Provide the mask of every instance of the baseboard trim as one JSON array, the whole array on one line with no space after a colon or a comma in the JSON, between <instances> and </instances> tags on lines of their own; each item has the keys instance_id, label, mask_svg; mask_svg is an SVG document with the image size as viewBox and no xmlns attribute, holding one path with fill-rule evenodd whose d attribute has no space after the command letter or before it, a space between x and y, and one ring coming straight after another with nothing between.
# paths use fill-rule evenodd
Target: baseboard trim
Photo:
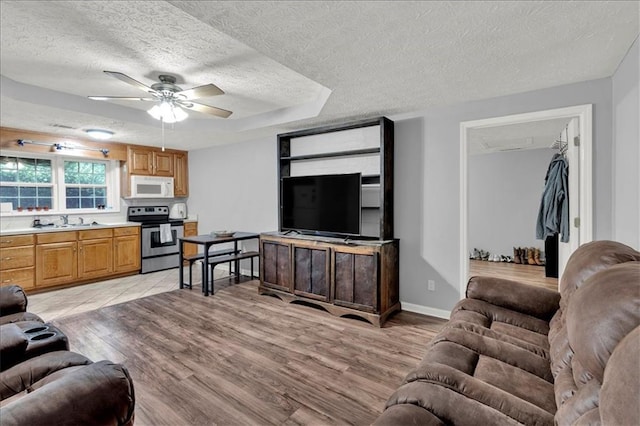
<instances>
[{"instance_id":1,"label":"baseboard trim","mask_svg":"<svg viewBox=\"0 0 640 426\"><path fill-rule=\"evenodd\" d=\"M451 312L450 311L419 305L401 301L401 305L402 309L411 312L449 320Z\"/></svg>"}]
</instances>

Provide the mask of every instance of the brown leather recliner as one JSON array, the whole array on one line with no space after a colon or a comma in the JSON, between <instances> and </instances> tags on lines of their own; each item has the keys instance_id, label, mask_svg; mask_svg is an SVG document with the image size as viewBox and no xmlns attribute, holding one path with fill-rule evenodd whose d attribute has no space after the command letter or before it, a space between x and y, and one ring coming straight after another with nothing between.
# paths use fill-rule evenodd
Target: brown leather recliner
<instances>
[{"instance_id":1,"label":"brown leather recliner","mask_svg":"<svg viewBox=\"0 0 640 426\"><path fill-rule=\"evenodd\" d=\"M26 312L28 302L27 297L22 288L16 285L8 285L0 287L0 325L10 323L22 321L36 321L43 322L41 318L32 313Z\"/></svg>"},{"instance_id":2,"label":"brown leather recliner","mask_svg":"<svg viewBox=\"0 0 640 426\"><path fill-rule=\"evenodd\" d=\"M610 425L640 424L640 408L637 398L640 386L640 252L622 244L610 241L598 241L581 246L570 258L560 284L560 293L511 281L494 278L474 277L469 281L466 298L454 306L449 323L428 345L424 358L389 399L385 410L374 424L381 425L413 424L434 425L520 424L537 425L601 424Z\"/></svg>"},{"instance_id":3,"label":"brown leather recliner","mask_svg":"<svg viewBox=\"0 0 640 426\"><path fill-rule=\"evenodd\" d=\"M36 315L26 312L27 298L20 286L0 287L0 378L0 422L4 425L84 424L101 425L129 425L133 423L135 400L133 382L125 366L106 361L94 362L79 354L68 351L68 342L65 334L52 325L44 322Z\"/></svg>"}]
</instances>

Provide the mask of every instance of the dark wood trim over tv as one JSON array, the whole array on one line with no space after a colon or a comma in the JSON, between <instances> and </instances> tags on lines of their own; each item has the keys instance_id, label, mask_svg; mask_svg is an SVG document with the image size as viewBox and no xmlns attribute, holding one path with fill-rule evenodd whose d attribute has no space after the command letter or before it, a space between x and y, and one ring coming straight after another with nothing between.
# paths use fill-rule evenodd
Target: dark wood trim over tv
<instances>
[{"instance_id":1,"label":"dark wood trim over tv","mask_svg":"<svg viewBox=\"0 0 640 426\"><path fill-rule=\"evenodd\" d=\"M291 176L293 164L301 164L307 161L327 160L363 156L377 155L380 157L379 168L375 173L363 173L362 183L371 186L379 185L379 205L374 206L364 206L363 210L379 209L379 231L374 235L367 235L363 232L363 237L374 237L381 240L393 239L393 206L394 122L385 117L380 117L339 125L327 126L291 132L278 135L278 150L279 206L279 226L282 226L282 190L281 183L283 177ZM363 128L379 126L379 146L352 147L347 149L318 150L311 153L292 155L292 141L298 138L316 135L330 135L350 130ZM350 170L345 170L344 173L356 173L362 171L355 168Z\"/></svg>"}]
</instances>

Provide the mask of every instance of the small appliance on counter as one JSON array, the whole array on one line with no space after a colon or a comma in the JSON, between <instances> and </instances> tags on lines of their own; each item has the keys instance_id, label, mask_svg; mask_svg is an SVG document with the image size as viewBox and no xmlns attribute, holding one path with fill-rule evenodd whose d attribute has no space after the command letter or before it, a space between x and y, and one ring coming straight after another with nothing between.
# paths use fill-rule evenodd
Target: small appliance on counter
<instances>
[{"instance_id":1,"label":"small appliance on counter","mask_svg":"<svg viewBox=\"0 0 640 426\"><path fill-rule=\"evenodd\" d=\"M170 219L187 219L187 208L186 203L176 203L172 205L169 216Z\"/></svg>"}]
</instances>

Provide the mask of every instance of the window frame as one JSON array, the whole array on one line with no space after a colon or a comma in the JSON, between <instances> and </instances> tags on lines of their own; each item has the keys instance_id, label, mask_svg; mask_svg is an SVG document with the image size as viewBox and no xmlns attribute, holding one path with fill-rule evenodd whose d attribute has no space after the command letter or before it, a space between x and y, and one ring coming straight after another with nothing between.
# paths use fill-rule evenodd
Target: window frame
<instances>
[{"instance_id":1,"label":"window frame","mask_svg":"<svg viewBox=\"0 0 640 426\"><path fill-rule=\"evenodd\" d=\"M5 212L0 213L0 216L11 215L24 215L31 216L35 215L42 216L47 215L101 213L115 213L120 211L120 173L119 161L115 160L82 157L76 156L9 151L2 150L1 155L11 157L50 160L52 172L52 194L53 208L48 210L32 211L24 210L20 212L13 210L9 213ZM66 186L64 176L64 165L65 161L104 163L106 168L106 178L105 185L107 189L106 206L105 210L94 208L66 208ZM31 184L16 182L16 186L36 186ZM0 182L1 186L12 186L10 182Z\"/></svg>"}]
</instances>

